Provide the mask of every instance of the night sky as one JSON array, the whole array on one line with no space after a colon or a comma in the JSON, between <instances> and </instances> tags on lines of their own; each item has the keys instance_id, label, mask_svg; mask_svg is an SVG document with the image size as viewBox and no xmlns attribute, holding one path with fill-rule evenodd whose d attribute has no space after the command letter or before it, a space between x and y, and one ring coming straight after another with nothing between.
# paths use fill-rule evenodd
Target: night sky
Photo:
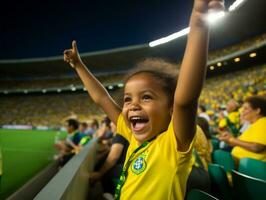
<instances>
[{"instance_id":1,"label":"night sky","mask_svg":"<svg viewBox=\"0 0 266 200\"><path fill-rule=\"evenodd\" d=\"M1 2L0 23L0 59L30 58L56 56L62 55L62 51L70 46L73 39L77 40L80 52L90 52L146 43L159 38L170 34L188 26L189 18L193 3L193 0L115 0L105 0L91 1L79 0L67 1L57 0L35 1L31 0L25 1L11 1ZM225 5L231 4L234 0L228 0Z\"/></svg>"}]
</instances>

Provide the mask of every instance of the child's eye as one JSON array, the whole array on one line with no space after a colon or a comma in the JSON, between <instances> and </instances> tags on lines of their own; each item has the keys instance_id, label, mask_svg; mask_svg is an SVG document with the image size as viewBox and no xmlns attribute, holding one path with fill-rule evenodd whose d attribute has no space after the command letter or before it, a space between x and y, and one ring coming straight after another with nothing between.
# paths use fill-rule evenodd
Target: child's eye
<instances>
[{"instance_id":1,"label":"child's eye","mask_svg":"<svg viewBox=\"0 0 266 200\"><path fill-rule=\"evenodd\" d=\"M143 98L143 100L149 100L153 98L149 95L145 95L141 98Z\"/></svg>"},{"instance_id":2,"label":"child's eye","mask_svg":"<svg viewBox=\"0 0 266 200\"><path fill-rule=\"evenodd\" d=\"M130 97L124 97L124 102L128 102L132 100L131 99Z\"/></svg>"}]
</instances>

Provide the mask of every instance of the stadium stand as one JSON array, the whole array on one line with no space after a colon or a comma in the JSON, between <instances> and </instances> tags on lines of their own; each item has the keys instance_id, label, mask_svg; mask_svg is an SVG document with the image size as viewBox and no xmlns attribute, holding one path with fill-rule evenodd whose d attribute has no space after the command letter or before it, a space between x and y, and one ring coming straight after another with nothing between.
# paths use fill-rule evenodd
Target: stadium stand
<instances>
[{"instance_id":1,"label":"stadium stand","mask_svg":"<svg viewBox=\"0 0 266 200\"><path fill-rule=\"evenodd\" d=\"M89 120L95 117L97 118L101 117L103 113L92 101L84 91L80 92L71 92L59 94L61 93L49 94L51 93L41 94L15 95L0 96L0 110L2 111L0 114L0 121L1 125L8 124L23 124L37 126L45 126L56 127L61 126L64 119L68 116L71 111L77 114L79 119L83 121ZM229 99L233 98L238 101L242 100L246 97L255 94L263 95L266 94L265 86L266 82L265 78L266 74L266 65L258 66L248 69L208 79L205 84L200 100L201 104L206 105L208 113L217 113L220 106L224 106ZM119 98L119 92L115 92L110 93L116 98Z\"/></svg>"}]
</instances>

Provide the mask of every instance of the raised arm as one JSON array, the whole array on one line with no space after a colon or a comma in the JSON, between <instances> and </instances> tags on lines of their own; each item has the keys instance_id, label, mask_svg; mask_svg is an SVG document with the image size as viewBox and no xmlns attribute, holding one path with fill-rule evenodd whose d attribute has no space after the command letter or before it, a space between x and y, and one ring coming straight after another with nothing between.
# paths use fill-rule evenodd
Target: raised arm
<instances>
[{"instance_id":1,"label":"raised arm","mask_svg":"<svg viewBox=\"0 0 266 200\"><path fill-rule=\"evenodd\" d=\"M196 128L196 120L197 104L200 93L202 89L205 77L206 71L206 67L208 51L209 33L209 28L206 19L208 11L212 10L219 11L223 10L223 0L195 0L190 20L190 32L188 36L188 40L180 71L179 77L175 93L173 111L173 117L174 129L178 145L178 150L183 151L187 150L195 134Z\"/></svg>"},{"instance_id":2,"label":"raised arm","mask_svg":"<svg viewBox=\"0 0 266 200\"><path fill-rule=\"evenodd\" d=\"M75 40L72 43L72 49L65 50L64 53L64 60L69 63L72 68L74 68L82 81L88 92L93 101L101 107L114 124L118 123L117 122L118 117L121 112L121 108L117 105L107 91L103 86L94 76L87 68L82 61L79 55L79 54Z\"/></svg>"}]
</instances>

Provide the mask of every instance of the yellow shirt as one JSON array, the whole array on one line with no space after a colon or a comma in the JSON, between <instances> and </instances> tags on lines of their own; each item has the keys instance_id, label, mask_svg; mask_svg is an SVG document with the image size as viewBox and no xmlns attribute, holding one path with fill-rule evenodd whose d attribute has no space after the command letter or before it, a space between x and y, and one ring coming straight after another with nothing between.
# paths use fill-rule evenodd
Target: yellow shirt
<instances>
[{"instance_id":1,"label":"yellow shirt","mask_svg":"<svg viewBox=\"0 0 266 200\"><path fill-rule=\"evenodd\" d=\"M239 113L240 112L235 111L230 113L229 112L228 116L227 116L231 123L234 124L238 129L239 127L240 120ZM226 119L227 118L224 118L220 120L219 123L219 128L223 128L227 126L228 126Z\"/></svg>"},{"instance_id":2,"label":"yellow shirt","mask_svg":"<svg viewBox=\"0 0 266 200\"><path fill-rule=\"evenodd\" d=\"M243 141L250 142L258 143L259 144L266 145L266 117L264 117L259 119L254 123L240 136L237 138ZM264 161L266 162L266 151L264 151L260 153L254 153L245 149L237 146L233 148L232 153L233 156L239 159L244 158L246 157Z\"/></svg>"},{"instance_id":3,"label":"yellow shirt","mask_svg":"<svg viewBox=\"0 0 266 200\"><path fill-rule=\"evenodd\" d=\"M180 200L184 198L186 187L187 178L191 171L193 165L192 152L192 142L188 151L179 153L173 127L173 122L171 121L169 125L168 130L160 134L145 147L136 153L127 173L128 173L126 180L122 188L120 199L123 200L140 200L144 199L161 200ZM117 133L121 135L129 141L130 145L127 152L125 164L126 163L133 151L139 146L130 129L128 128L122 115L120 115L118 119L117 128Z\"/></svg>"}]
</instances>

